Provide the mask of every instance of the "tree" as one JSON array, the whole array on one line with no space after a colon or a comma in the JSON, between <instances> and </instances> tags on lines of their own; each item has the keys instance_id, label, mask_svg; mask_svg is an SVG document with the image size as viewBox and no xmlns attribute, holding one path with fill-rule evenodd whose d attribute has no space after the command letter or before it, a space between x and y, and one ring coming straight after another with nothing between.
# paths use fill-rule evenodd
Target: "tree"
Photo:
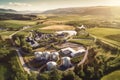
<instances>
[{"instance_id":1,"label":"tree","mask_svg":"<svg viewBox=\"0 0 120 80\"><path fill-rule=\"evenodd\" d=\"M0 59L8 55L9 54L9 50L8 50L5 48L0 48Z\"/></svg>"},{"instance_id":2,"label":"tree","mask_svg":"<svg viewBox=\"0 0 120 80\"><path fill-rule=\"evenodd\" d=\"M37 74L33 73L29 75L28 76L28 80L37 80Z\"/></svg>"},{"instance_id":3,"label":"tree","mask_svg":"<svg viewBox=\"0 0 120 80\"><path fill-rule=\"evenodd\" d=\"M51 80L49 78L51 77L47 74L49 73L42 73L44 74L40 74L37 79L40 80Z\"/></svg>"},{"instance_id":4,"label":"tree","mask_svg":"<svg viewBox=\"0 0 120 80\"><path fill-rule=\"evenodd\" d=\"M22 72L18 71L20 72L17 72L15 77L13 78L16 80L28 80L28 75L26 73Z\"/></svg>"},{"instance_id":5,"label":"tree","mask_svg":"<svg viewBox=\"0 0 120 80\"><path fill-rule=\"evenodd\" d=\"M61 80L62 76L62 73L56 69L54 70L51 72L50 71L50 75L48 76L50 76L50 80Z\"/></svg>"},{"instance_id":6,"label":"tree","mask_svg":"<svg viewBox=\"0 0 120 80\"><path fill-rule=\"evenodd\" d=\"M80 78L76 75L75 74L73 71L66 71L68 72L64 72L63 75L63 79L61 80L81 80L81 78Z\"/></svg>"}]
</instances>

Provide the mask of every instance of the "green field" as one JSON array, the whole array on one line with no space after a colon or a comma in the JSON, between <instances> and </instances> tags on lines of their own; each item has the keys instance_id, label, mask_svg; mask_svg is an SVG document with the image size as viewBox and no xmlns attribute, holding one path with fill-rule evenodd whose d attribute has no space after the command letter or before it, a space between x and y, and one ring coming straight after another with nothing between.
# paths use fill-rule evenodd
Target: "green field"
<instances>
[{"instance_id":1,"label":"green field","mask_svg":"<svg viewBox=\"0 0 120 80\"><path fill-rule=\"evenodd\" d=\"M15 24L19 24L28 25L33 25L37 22L33 21L29 21L19 20L4 20L3 22L11 23Z\"/></svg>"},{"instance_id":2,"label":"green field","mask_svg":"<svg viewBox=\"0 0 120 80\"><path fill-rule=\"evenodd\" d=\"M37 23L34 21L28 21L14 20L2 20L4 21L0 21L0 28L5 28L3 29L12 30L10 31L14 30L18 30L24 27L25 26L31 25L35 25Z\"/></svg>"},{"instance_id":3,"label":"green field","mask_svg":"<svg viewBox=\"0 0 120 80\"><path fill-rule=\"evenodd\" d=\"M120 29L112 28L90 28L92 29L88 29L88 32L93 35L97 37L97 38L109 43L114 45L119 46L120 42L119 39L120 41Z\"/></svg>"},{"instance_id":4,"label":"green field","mask_svg":"<svg viewBox=\"0 0 120 80\"><path fill-rule=\"evenodd\" d=\"M93 40L87 39L71 39L70 42L71 42L84 45L87 46L93 45L94 44Z\"/></svg>"},{"instance_id":5,"label":"green field","mask_svg":"<svg viewBox=\"0 0 120 80\"><path fill-rule=\"evenodd\" d=\"M101 80L120 80L120 70L116 71L115 71L103 77Z\"/></svg>"},{"instance_id":6,"label":"green field","mask_svg":"<svg viewBox=\"0 0 120 80\"><path fill-rule=\"evenodd\" d=\"M5 39L8 38L11 34L15 32L16 31L0 31L0 34L4 40Z\"/></svg>"}]
</instances>

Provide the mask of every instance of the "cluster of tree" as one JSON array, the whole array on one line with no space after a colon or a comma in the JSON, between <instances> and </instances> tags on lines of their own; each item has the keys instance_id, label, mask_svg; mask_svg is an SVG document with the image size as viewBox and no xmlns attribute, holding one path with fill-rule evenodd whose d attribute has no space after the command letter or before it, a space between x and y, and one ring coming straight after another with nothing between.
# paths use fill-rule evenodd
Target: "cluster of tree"
<instances>
[{"instance_id":1,"label":"cluster of tree","mask_svg":"<svg viewBox=\"0 0 120 80\"><path fill-rule=\"evenodd\" d=\"M29 15L19 14L15 14L5 13L1 13L0 16L0 20L12 20L10 19L15 20L32 20L38 17L35 15Z\"/></svg>"},{"instance_id":2,"label":"cluster of tree","mask_svg":"<svg viewBox=\"0 0 120 80\"><path fill-rule=\"evenodd\" d=\"M21 48L24 52L31 53L32 53L32 49L30 45L26 42L26 39L24 34L16 34L12 36L12 39L16 46L21 47Z\"/></svg>"},{"instance_id":3,"label":"cluster of tree","mask_svg":"<svg viewBox=\"0 0 120 80\"><path fill-rule=\"evenodd\" d=\"M8 55L9 53L9 48L10 44L7 44L7 41L3 41L2 37L0 35L0 59L1 59Z\"/></svg>"},{"instance_id":4,"label":"cluster of tree","mask_svg":"<svg viewBox=\"0 0 120 80\"><path fill-rule=\"evenodd\" d=\"M78 66L76 66L74 70L75 74L82 78L84 80L99 80L100 78L113 71L120 69L119 66L120 68L119 60L120 62L120 58L119 54L116 54L116 56L108 52L103 51L105 50L101 51L101 49L98 49L98 46L95 51L95 48L91 48L89 51L88 59L87 60L85 64Z\"/></svg>"},{"instance_id":5,"label":"cluster of tree","mask_svg":"<svg viewBox=\"0 0 120 80\"><path fill-rule=\"evenodd\" d=\"M80 78L76 75L75 74L73 71L70 71L62 72L55 69L56 70L51 71L47 73L40 74L38 77L38 80L83 80Z\"/></svg>"}]
</instances>

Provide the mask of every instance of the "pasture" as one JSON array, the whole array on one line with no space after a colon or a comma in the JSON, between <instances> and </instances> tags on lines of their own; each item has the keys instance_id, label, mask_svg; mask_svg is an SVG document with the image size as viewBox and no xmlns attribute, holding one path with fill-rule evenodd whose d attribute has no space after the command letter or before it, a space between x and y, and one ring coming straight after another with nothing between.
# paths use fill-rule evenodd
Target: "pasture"
<instances>
[{"instance_id":1,"label":"pasture","mask_svg":"<svg viewBox=\"0 0 120 80\"><path fill-rule=\"evenodd\" d=\"M97 37L97 38L109 43L112 44L119 46L120 42L119 39L120 41L120 35L119 37L120 33L120 29L112 28L91 28L87 30L89 31L88 32L93 35Z\"/></svg>"},{"instance_id":2,"label":"pasture","mask_svg":"<svg viewBox=\"0 0 120 80\"><path fill-rule=\"evenodd\" d=\"M101 80L120 80L120 70L116 71L115 71L103 77Z\"/></svg>"},{"instance_id":3,"label":"pasture","mask_svg":"<svg viewBox=\"0 0 120 80\"><path fill-rule=\"evenodd\" d=\"M35 25L37 23L33 21L28 21L14 20L2 20L4 21L0 21L0 28L5 28L3 29L12 30L10 31L14 30L18 30L24 27L25 26L31 25Z\"/></svg>"},{"instance_id":4,"label":"pasture","mask_svg":"<svg viewBox=\"0 0 120 80\"><path fill-rule=\"evenodd\" d=\"M37 22L33 21L29 21L19 20L4 20L3 22L16 24L20 24L23 25L21 24L26 25L33 25Z\"/></svg>"}]
</instances>

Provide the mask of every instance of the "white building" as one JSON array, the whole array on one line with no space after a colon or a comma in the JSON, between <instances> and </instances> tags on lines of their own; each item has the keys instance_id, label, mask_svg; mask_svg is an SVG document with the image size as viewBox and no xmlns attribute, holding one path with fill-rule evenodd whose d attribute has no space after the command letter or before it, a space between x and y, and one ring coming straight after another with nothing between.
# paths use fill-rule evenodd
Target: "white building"
<instances>
[{"instance_id":1,"label":"white building","mask_svg":"<svg viewBox=\"0 0 120 80\"><path fill-rule=\"evenodd\" d=\"M68 33L70 37L71 36L76 35L78 33L75 31L71 30L67 30L65 31L58 31L56 32L57 34Z\"/></svg>"},{"instance_id":2,"label":"white building","mask_svg":"<svg viewBox=\"0 0 120 80\"><path fill-rule=\"evenodd\" d=\"M50 70L55 69L57 67L57 63L53 61L51 61L47 62L46 66L47 64L47 69Z\"/></svg>"},{"instance_id":3,"label":"white building","mask_svg":"<svg viewBox=\"0 0 120 80\"><path fill-rule=\"evenodd\" d=\"M36 52L34 53L37 60L49 60L50 56L50 52Z\"/></svg>"},{"instance_id":4,"label":"white building","mask_svg":"<svg viewBox=\"0 0 120 80\"><path fill-rule=\"evenodd\" d=\"M73 57L78 56L87 51L85 49L81 49L75 52L70 54L72 58Z\"/></svg>"},{"instance_id":5,"label":"white building","mask_svg":"<svg viewBox=\"0 0 120 80\"><path fill-rule=\"evenodd\" d=\"M30 47L35 47L39 46L39 43L35 41L31 41L33 42L27 42L32 46Z\"/></svg>"},{"instance_id":6,"label":"white building","mask_svg":"<svg viewBox=\"0 0 120 80\"><path fill-rule=\"evenodd\" d=\"M62 65L65 67L70 67L71 66L71 62L70 59L71 61L70 57L64 57L60 58L62 59Z\"/></svg>"},{"instance_id":7,"label":"white building","mask_svg":"<svg viewBox=\"0 0 120 80\"><path fill-rule=\"evenodd\" d=\"M74 53L77 52L73 49L69 47L67 48L61 49L61 52L66 55L71 55L69 54Z\"/></svg>"},{"instance_id":8,"label":"white building","mask_svg":"<svg viewBox=\"0 0 120 80\"><path fill-rule=\"evenodd\" d=\"M84 29L86 29L84 25L80 25L82 26L77 28L82 29L86 30Z\"/></svg>"},{"instance_id":9,"label":"white building","mask_svg":"<svg viewBox=\"0 0 120 80\"><path fill-rule=\"evenodd\" d=\"M46 51L47 52L43 52L42 59L48 60L50 57L50 52Z\"/></svg>"},{"instance_id":10,"label":"white building","mask_svg":"<svg viewBox=\"0 0 120 80\"><path fill-rule=\"evenodd\" d=\"M41 57L43 53L41 52L35 52L34 54L37 60L41 60Z\"/></svg>"},{"instance_id":11,"label":"white building","mask_svg":"<svg viewBox=\"0 0 120 80\"><path fill-rule=\"evenodd\" d=\"M59 60L59 53L57 52L52 52L51 55L51 60L57 60L55 61Z\"/></svg>"}]
</instances>

